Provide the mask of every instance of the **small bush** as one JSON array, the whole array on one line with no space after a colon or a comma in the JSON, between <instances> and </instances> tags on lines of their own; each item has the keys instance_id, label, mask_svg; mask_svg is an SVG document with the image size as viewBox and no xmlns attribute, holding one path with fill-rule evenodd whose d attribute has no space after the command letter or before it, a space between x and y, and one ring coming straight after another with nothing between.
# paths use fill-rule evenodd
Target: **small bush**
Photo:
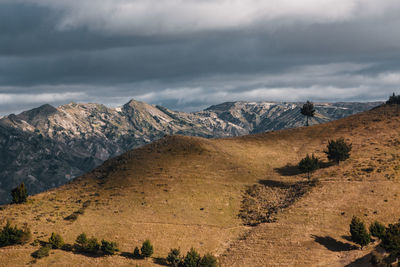
<instances>
[{"instance_id":1,"label":"small bush","mask_svg":"<svg viewBox=\"0 0 400 267\"><path fill-rule=\"evenodd\" d=\"M94 254L98 253L101 247L100 243L99 242L96 238L92 237L93 238L88 239L86 246L84 247L84 251L90 253Z\"/></svg>"},{"instance_id":2,"label":"small bush","mask_svg":"<svg viewBox=\"0 0 400 267\"><path fill-rule=\"evenodd\" d=\"M205 254L201 259L198 266L201 267L217 267L217 261L216 257L210 254Z\"/></svg>"},{"instance_id":3,"label":"small bush","mask_svg":"<svg viewBox=\"0 0 400 267\"><path fill-rule=\"evenodd\" d=\"M153 247L150 242L151 241L147 240L143 242L141 249L141 256L145 258L150 257L153 253Z\"/></svg>"},{"instance_id":4,"label":"small bush","mask_svg":"<svg viewBox=\"0 0 400 267\"><path fill-rule=\"evenodd\" d=\"M198 252L193 248L191 248L184 259L183 263L183 267L198 267L199 261L200 263L201 258Z\"/></svg>"},{"instance_id":5,"label":"small bush","mask_svg":"<svg viewBox=\"0 0 400 267\"><path fill-rule=\"evenodd\" d=\"M308 179L310 179L310 174L316 170L319 169L319 159L312 154L311 158L308 154L307 154L305 158L304 158L299 162L298 167L301 171L308 174Z\"/></svg>"},{"instance_id":6,"label":"small bush","mask_svg":"<svg viewBox=\"0 0 400 267\"><path fill-rule=\"evenodd\" d=\"M16 226L12 227L9 221L6 225L5 225L0 233L0 247L18 244L24 244L30 241L31 235L30 231L28 228L24 229L20 229Z\"/></svg>"},{"instance_id":7,"label":"small bush","mask_svg":"<svg viewBox=\"0 0 400 267\"><path fill-rule=\"evenodd\" d=\"M49 243L52 247L54 249L61 249L63 247L64 243L63 238L58 234L52 233L50 238L49 239Z\"/></svg>"},{"instance_id":8,"label":"small bush","mask_svg":"<svg viewBox=\"0 0 400 267\"><path fill-rule=\"evenodd\" d=\"M372 236L376 237L380 239L382 239L385 233L385 226L379 222L377 221L376 221L370 225L369 230Z\"/></svg>"},{"instance_id":9,"label":"small bush","mask_svg":"<svg viewBox=\"0 0 400 267\"><path fill-rule=\"evenodd\" d=\"M350 152L352 148L352 144L346 143L344 139L340 138L341 139L333 140L329 140L327 147L327 151L325 151L329 160L335 161L338 165L340 161L344 161L350 157Z\"/></svg>"},{"instance_id":10,"label":"small bush","mask_svg":"<svg viewBox=\"0 0 400 267\"><path fill-rule=\"evenodd\" d=\"M101 251L106 255L114 255L118 250L119 252L118 247L116 242L111 242L104 240L102 240L101 243Z\"/></svg>"},{"instance_id":11,"label":"small bush","mask_svg":"<svg viewBox=\"0 0 400 267\"><path fill-rule=\"evenodd\" d=\"M11 191L12 201L13 204L18 204L25 203L27 200L28 195L27 192L26 188L24 184L25 183L21 183L20 185L15 188Z\"/></svg>"},{"instance_id":12,"label":"small bush","mask_svg":"<svg viewBox=\"0 0 400 267\"><path fill-rule=\"evenodd\" d=\"M370 235L367 231L364 222L363 222L358 218L353 216L350 226L351 239L356 243L362 246L362 247L370 243L371 240Z\"/></svg>"},{"instance_id":13,"label":"small bush","mask_svg":"<svg viewBox=\"0 0 400 267\"><path fill-rule=\"evenodd\" d=\"M177 267L181 265L182 261L183 260L181 255L180 254L180 249L171 249L166 259L168 266L175 267Z\"/></svg>"},{"instance_id":14,"label":"small bush","mask_svg":"<svg viewBox=\"0 0 400 267\"><path fill-rule=\"evenodd\" d=\"M88 240L86 235L87 234L83 233L79 235L78 236L76 239L76 244L82 247L84 247L87 243Z\"/></svg>"},{"instance_id":15,"label":"small bush","mask_svg":"<svg viewBox=\"0 0 400 267\"><path fill-rule=\"evenodd\" d=\"M133 253L133 257L137 259L141 258L141 256L139 248L136 246Z\"/></svg>"},{"instance_id":16,"label":"small bush","mask_svg":"<svg viewBox=\"0 0 400 267\"><path fill-rule=\"evenodd\" d=\"M49 256L49 253L51 249L51 245L46 245L41 247L37 250L32 253L31 256L38 259L43 258Z\"/></svg>"}]
</instances>

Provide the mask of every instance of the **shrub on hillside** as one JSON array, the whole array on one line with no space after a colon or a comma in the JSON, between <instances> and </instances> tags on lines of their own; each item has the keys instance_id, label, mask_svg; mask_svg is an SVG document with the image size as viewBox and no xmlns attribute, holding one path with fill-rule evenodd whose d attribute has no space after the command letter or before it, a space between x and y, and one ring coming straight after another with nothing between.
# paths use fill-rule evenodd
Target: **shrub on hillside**
<instances>
[{"instance_id":1,"label":"shrub on hillside","mask_svg":"<svg viewBox=\"0 0 400 267\"><path fill-rule=\"evenodd\" d=\"M93 254L97 254L99 251L101 247L101 246L97 239L93 237L88 239L85 233L82 233L77 237L75 247L79 251Z\"/></svg>"},{"instance_id":2,"label":"shrub on hillside","mask_svg":"<svg viewBox=\"0 0 400 267\"><path fill-rule=\"evenodd\" d=\"M147 240L142 243L141 252L141 256L145 258L150 257L153 253L153 247L150 242L151 241Z\"/></svg>"},{"instance_id":3,"label":"shrub on hillside","mask_svg":"<svg viewBox=\"0 0 400 267\"><path fill-rule=\"evenodd\" d=\"M38 259L49 256L49 253L51 249L51 245L46 245L41 247L37 250L32 253L31 256Z\"/></svg>"},{"instance_id":4,"label":"shrub on hillside","mask_svg":"<svg viewBox=\"0 0 400 267\"><path fill-rule=\"evenodd\" d=\"M344 161L349 158L351 149L352 149L352 144L350 143L346 143L344 139L340 138L341 139L333 140L329 140L327 147L327 149L325 152L327 155L329 160L335 161L338 165L340 161Z\"/></svg>"},{"instance_id":5,"label":"shrub on hillside","mask_svg":"<svg viewBox=\"0 0 400 267\"><path fill-rule=\"evenodd\" d=\"M188 250L186 257L184 259L183 263L183 267L198 267L199 261L200 263L201 258L198 252L193 248L191 248L189 252Z\"/></svg>"},{"instance_id":6,"label":"shrub on hillside","mask_svg":"<svg viewBox=\"0 0 400 267\"><path fill-rule=\"evenodd\" d=\"M48 242L52 247L54 249L61 249L63 247L64 243L63 238L58 234L56 234L53 232L50 237Z\"/></svg>"},{"instance_id":7,"label":"shrub on hillside","mask_svg":"<svg viewBox=\"0 0 400 267\"><path fill-rule=\"evenodd\" d=\"M309 180L310 178L310 174L316 170L319 169L319 159L312 154L311 158L308 154L307 154L305 158L304 158L299 162L298 167L302 172L307 173L308 177Z\"/></svg>"},{"instance_id":8,"label":"shrub on hillside","mask_svg":"<svg viewBox=\"0 0 400 267\"><path fill-rule=\"evenodd\" d=\"M0 247L18 244L24 244L30 241L31 235L30 231L28 228L24 229L20 229L16 226L12 227L9 221L6 225L5 225L0 233Z\"/></svg>"},{"instance_id":9,"label":"shrub on hillside","mask_svg":"<svg viewBox=\"0 0 400 267\"><path fill-rule=\"evenodd\" d=\"M370 225L369 230L371 235L380 239L382 239L385 233L385 226L379 222L377 221L376 221Z\"/></svg>"},{"instance_id":10,"label":"shrub on hillside","mask_svg":"<svg viewBox=\"0 0 400 267\"><path fill-rule=\"evenodd\" d=\"M136 246L133 253L133 257L137 259L141 258L141 256L139 248Z\"/></svg>"},{"instance_id":11,"label":"shrub on hillside","mask_svg":"<svg viewBox=\"0 0 400 267\"><path fill-rule=\"evenodd\" d=\"M27 192L26 188L24 184L25 183L22 183L19 185L11 191L12 201L13 204L18 204L25 203L27 200L28 195Z\"/></svg>"},{"instance_id":12,"label":"shrub on hillside","mask_svg":"<svg viewBox=\"0 0 400 267\"><path fill-rule=\"evenodd\" d=\"M175 267L181 266L183 258L182 257L180 254L180 249L171 249L166 259L168 266Z\"/></svg>"},{"instance_id":13,"label":"shrub on hillside","mask_svg":"<svg viewBox=\"0 0 400 267\"><path fill-rule=\"evenodd\" d=\"M205 254L201 259L199 263L199 267L217 267L217 261L216 257L210 254Z\"/></svg>"},{"instance_id":14,"label":"shrub on hillside","mask_svg":"<svg viewBox=\"0 0 400 267\"><path fill-rule=\"evenodd\" d=\"M370 243L371 239L370 234L368 233L364 223L358 218L353 216L350 226L351 239L356 243L360 245L361 245L361 247L365 246Z\"/></svg>"},{"instance_id":15,"label":"shrub on hillside","mask_svg":"<svg viewBox=\"0 0 400 267\"><path fill-rule=\"evenodd\" d=\"M101 243L101 251L106 255L113 255L118 251L118 246L116 242L111 242L104 240L102 240Z\"/></svg>"}]
</instances>

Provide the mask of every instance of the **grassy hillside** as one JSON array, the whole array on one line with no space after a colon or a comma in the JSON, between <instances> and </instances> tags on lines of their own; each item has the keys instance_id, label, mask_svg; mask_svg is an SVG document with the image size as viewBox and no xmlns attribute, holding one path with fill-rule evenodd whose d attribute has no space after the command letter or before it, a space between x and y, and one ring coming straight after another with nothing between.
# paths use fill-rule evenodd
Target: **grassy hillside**
<instances>
[{"instance_id":1,"label":"grassy hillside","mask_svg":"<svg viewBox=\"0 0 400 267\"><path fill-rule=\"evenodd\" d=\"M52 231L61 234L67 243L72 244L79 233L85 232L90 236L117 241L123 254L106 257L93 257L56 250L49 257L38 260L35 266L86 266L90 264L98 266L116 265L121 266L152 266L162 262L171 247L180 247L184 253L192 246L202 253L210 252L219 256L223 266L314 266L342 266L350 263L374 250L374 244L362 250L354 249L348 239L348 226L353 215L361 216L368 223L377 219L385 223L395 223L400 216L400 184L398 179L400 171L400 113L398 107L384 106L376 109L326 124L234 138L208 140L200 138L177 136L167 137L106 162L100 167L64 186L29 198L28 204L3 206L0 211L1 225L8 219L20 226L27 223L36 239L47 240ZM353 151L349 160L337 166L327 166L313 174L321 182L291 206L276 215L276 221L252 227L246 226L238 216L246 189L253 184L263 184L272 187L284 183L303 181L305 176L298 173L293 166L308 153L313 153L322 158L326 158L323 152L329 139L342 137L353 143ZM9 266L27 265L32 259L29 255L39 247L29 245L0 248L0 265ZM134 260L129 257L135 246L139 246L146 239L150 239L156 249L153 258L146 260ZM77 221L68 221L63 218L84 207L84 214L79 215Z\"/></svg>"}]
</instances>

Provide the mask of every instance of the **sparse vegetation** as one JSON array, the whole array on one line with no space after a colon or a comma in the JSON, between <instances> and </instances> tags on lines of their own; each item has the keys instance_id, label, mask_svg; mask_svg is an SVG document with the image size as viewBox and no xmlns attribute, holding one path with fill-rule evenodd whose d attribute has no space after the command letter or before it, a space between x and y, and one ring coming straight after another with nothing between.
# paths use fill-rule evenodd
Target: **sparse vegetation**
<instances>
[{"instance_id":1,"label":"sparse vegetation","mask_svg":"<svg viewBox=\"0 0 400 267\"><path fill-rule=\"evenodd\" d=\"M63 239L59 234L55 234L54 231L51 235L51 236L48 241L48 242L52 247L54 249L61 249L63 247L64 243Z\"/></svg>"},{"instance_id":2,"label":"sparse vegetation","mask_svg":"<svg viewBox=\"0 0 400 267\"><path fill-rule=\"evenodd\" d=\"M18 204L25 203L27 200L28 195L27 190L24 183L22 183L19 185L11 191L12 201L13 204Z\"/></svg>"},{"instance_id":3,"label":"sparse vegetation","mask_svg":"<svg viewBox=\"0 0 400 267\"><path fill-rule=\"evenodd\" d=\"M151 240L147 240L143 242L141 249L141 256L145 258L150 257L153 253L153 247L150 241Z\"/></svg>"},{"instance_id":4,"label":"sparse vegetation","mask_svg":"<svg viewBox=\"0 0 400 267\"><path fill-rule=\"evenodd\" d=\"M19 244L24 244L30 241L31 235L29 228L21 229L17 228L17 226L12 227L9 221L8 220L6 225L5 225L0 233L0 247Z\"/></svg>"},{"instance_id":5,"label":"sparse vegetation","mask_svg":"<svg viewBox=\"0 0 400 267\"><path fill-rule=\"evenodd\" d=\"M38 259L43 258L49 256L49 253L51 249L51 245L44 245L46 246L41 246L38 250L34 251L31 255L32 257Z\"/></svg>"},{"instance_id":6,"label":"sparse vegetation","mask_svg":"<svg viewBox=\"0 0 400 267\"><path fill-rule=\"evenodd\" d=\"M346 143L344 139L340 138L336 140L329 140L327 147L327 149L325 152L327 155L329 160L335 161L338 165L340 161L344 161L350 157L350 152L352 148L352 144L350 143Z\"/></svg>"},{"instance_id":7,"label":"sparse vegetation","mask_svg":"<svg viewBox=\"0 0 400 267\"><path fill-rule=\"evenodd\" d=\"M365 226L364 222L363 222L357 217L353 217L350 226L351 240L363 247L369 244L371 240L370 234L368 232Z\"/></svg>"},{"instance_id":8,"label":"sparse vegetation","mask_svg":"<svg viewBox=\"0 0 400 267\"><path fill-rule=\"evenodd\" d=\"M306 126L309 126L309 118L314 116L315 114L314 104L311 102L307 100L307 101L303 106L300 111L302 115L306 116Z\"/></svg>"},{"instance_id":9,"label":"sparse vegetation","mask_svg":"<svg viewBox=\"0 0 400 267\"><path fill-rule=\"evenodd\" d=\"M319 169L320 166L319 159L312 154L311 158L307 153L306 157L301 160L298 165L299 168L302 172L307 173L308 179L310 179L310 174L316 170Z\"/></svg>"},{"instance_id":10,"label":"sparse vegetation","mask_svg":"<svg viewBox=\"0 0 400 267\"><path fill-rule=\"evenodd\" d=\"M377 220L370 225L369 230L371 235L380 239L382 239L384 237L385 231L385 226L379 222Z\"/></svg>"}]
</instances>

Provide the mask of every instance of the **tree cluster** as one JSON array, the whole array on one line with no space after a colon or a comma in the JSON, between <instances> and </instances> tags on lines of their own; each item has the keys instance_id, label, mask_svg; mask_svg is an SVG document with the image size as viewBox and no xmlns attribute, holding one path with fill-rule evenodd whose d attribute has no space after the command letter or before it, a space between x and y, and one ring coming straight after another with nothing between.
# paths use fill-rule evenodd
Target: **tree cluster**
<instances>
[{"instance_id":1,"label":"tree cluster","mask_svg":"<svg viewBox=\"0 0 400 267\"><path fill-rule=\"evenodd\" d=\"M389 97L389 98L386 102L386 104L400 104L400 95L398 95L396 96L394 92L393 95Z\"/></svg>"},{"instance_id":2,"label":"tree cluster","mask_svg":"<svg viewBox=\"0 0 400 267\"><path fill-rule=\"evenodd\" d=\"M86 234L82 232L76 239L75 244L74 246L76 250L82 252L92 254L114 255L115 253L119 251L117 243L104 240L101 241L101 244L95 237L87 238Z\"/></svg>"},{"instance_id":3,"label":"tree cluster","mask_svg":"<svg viewBox=\"0 0 400 267\"><path fill-rule=\"evenodd\" d=\"M167 262L168 266L175 267L214 267L218 266L217 258L210 254L205 254L205 255L201 257L201 255L193 248L190 249L187 253L185 257L180 255L180 249L171 249L167 257Z\"/></svg>"},{"instance_id":4,"label":"tree cluster","mask_svg":"<svg viewBox=\"0 0 400 267\"><path fill-rule=\"evenodd\" d=\"M352 144L347 142L342 138L335 140L329 140L328 142L326 153L329 160L335 161L338 165L340 161L344 161L350 157L350 152L352 148ZM311 173L320 168L320 160L313 154L310 156L307 154L305 158L301 159L298 165L299 170L303 172L303 173L307 173L308 179L310 179Z\"/></svg>"}]
</instances>

